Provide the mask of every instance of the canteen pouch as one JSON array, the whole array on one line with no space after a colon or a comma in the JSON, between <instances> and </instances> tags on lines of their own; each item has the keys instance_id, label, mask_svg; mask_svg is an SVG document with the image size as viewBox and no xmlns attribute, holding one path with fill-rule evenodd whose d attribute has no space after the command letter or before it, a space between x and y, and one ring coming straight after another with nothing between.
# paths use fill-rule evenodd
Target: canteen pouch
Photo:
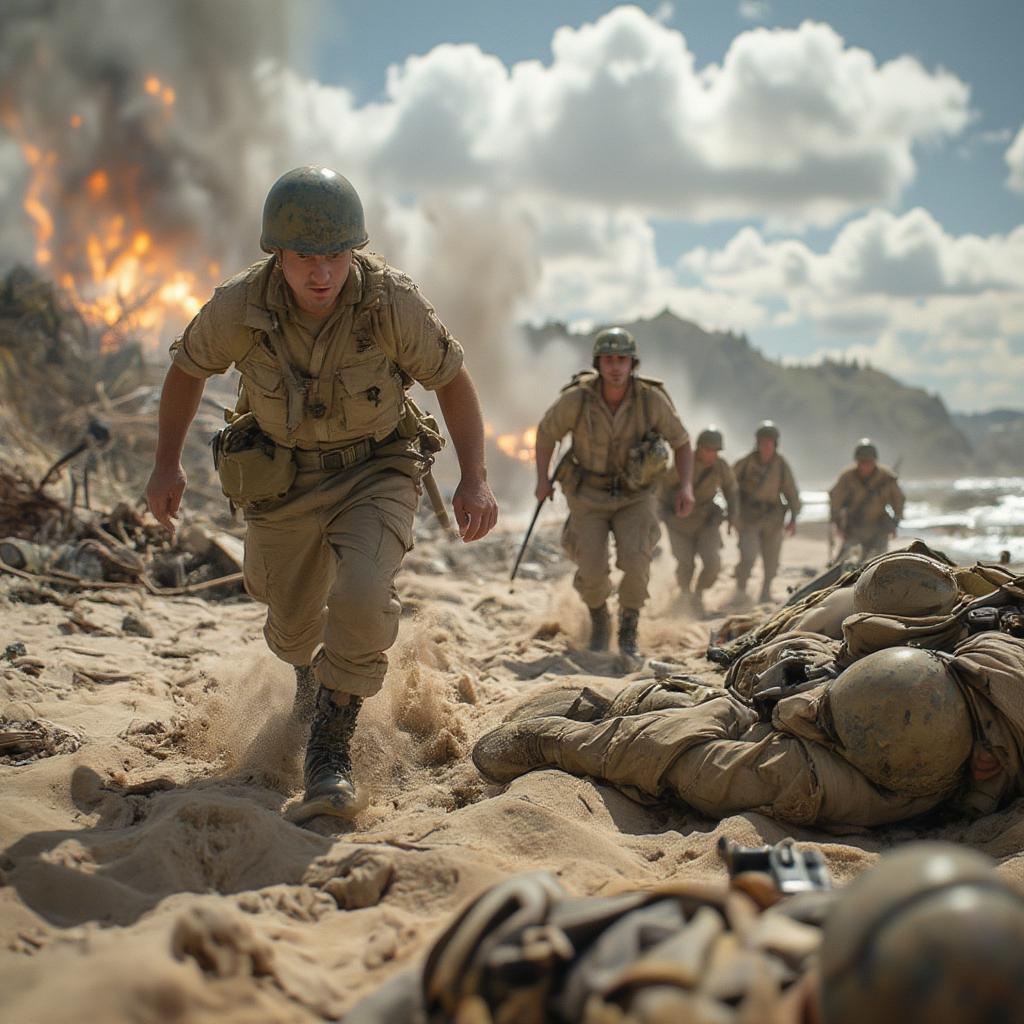
<instances>
[{"instance_id":1,"label":"canteen pouch","mask_svg":"<svg viewBox=\"0 0 1024 1024\"><path fill-rule=\"evenodd\" d=\"M218 473L224 494L235 504L242 505L283 497L288 491L296 478L297 470L291 450L277 444L261 431L252 413L248 412L237 417L215 434L211 442L214 466Z\"/></svg>"},{"instance_id":2,"label":"canteen pouch","mask_svg":"<svg viewBox=\"0 0 1024 1024\"><path fill-rule=\"evenodd\" d=\"M665 471L670 466L671 456L670 447L662 436L653 431L647 431L639 442L629 449L627 463L621 479L626 489L630 491L639 491L653 484Z\"/></svg>"}]
</instances>

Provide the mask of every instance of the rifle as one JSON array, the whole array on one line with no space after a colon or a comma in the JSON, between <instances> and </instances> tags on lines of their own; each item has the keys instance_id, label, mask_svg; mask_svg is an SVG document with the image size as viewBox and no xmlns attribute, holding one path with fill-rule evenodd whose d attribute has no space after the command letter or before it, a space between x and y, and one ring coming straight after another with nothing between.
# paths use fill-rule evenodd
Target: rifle
<instances>
[{"instance_id":1,"label":"rifle","mask_svg":"<svg viewBox=\"0 0 1024 1024\"><path fill-rule=\"evenodd\" d=\"M550 495L548 499L541 500L537 504L526 532L510 575L510 591L518 571L545 500L549 500L554 495ZM549 478L548 483L553 486L559 478L564 466L568 464L572 454L571 447L559 460Z\"/></svg>"},{"instance_id":2,"label":"rifle","mask_svg":"<svg viewBox=\"0 0 1024 1024\"><path fill-rule=\"evenodd\" d=\"M828 890L832 888L831 877L824 859L817 849L797 850L792 839L787 838L774 845L755 848L742 846L722 836L718 841L718 852L725 862L730 878L749 871L764 873L770 875L779 893L786 894L816 890Z\"/></svg>"}]
</instances>

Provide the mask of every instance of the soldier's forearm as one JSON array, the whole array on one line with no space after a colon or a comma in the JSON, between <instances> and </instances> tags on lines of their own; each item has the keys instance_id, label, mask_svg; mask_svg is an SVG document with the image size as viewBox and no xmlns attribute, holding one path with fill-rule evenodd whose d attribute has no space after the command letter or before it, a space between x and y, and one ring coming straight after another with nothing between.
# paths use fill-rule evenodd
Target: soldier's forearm
<instances>
[{"instance_id":1,"label":"soldier's forearm","mask_svg":"<svg viewBox=\"0 0 1024 1024\"><path fill-rule=\"evenodd\" d=\"M158 419L158 438L156 447L155 462L158 467L178 467L188 429L196 414L205 388L205 380L191 376L173 364L168 371L162 388Z\"/></svg>"},{"instance_id":2,"label":"soldier's forearm","mask_svg":"<svg viewBox=\"0 0 1024 1024\"><path fill-rule=\"evenodd\" d=\"M693 453L691 445L687 442L675 449L675 463L678 477L680 484L684 489L692 486L693 466Z\"/></svg>"},{"instance_id":3,"label":"soldier's forearm","mask_svg":"<svg viewBox=\"0 0 1024 1024\"><path fill-rule=\"evenodd\" d=\"M535 454L537 477L538 482L547 481L550 465L554 450L554 446L539 441L536 443Z\"/></svg>"},{"instance_id":4,"label":"soldier's forearm","mask_svg":"<svg viewBox=\"0 0 1024 1024\"><path fill-rule=\"evenodd\" d=\"M454 379L436 392L443 417L453 443L460 466L460 470L464 480L486 480L483 419L477 392L467 369L463 367Z\"/></svg>"}]
</instances>

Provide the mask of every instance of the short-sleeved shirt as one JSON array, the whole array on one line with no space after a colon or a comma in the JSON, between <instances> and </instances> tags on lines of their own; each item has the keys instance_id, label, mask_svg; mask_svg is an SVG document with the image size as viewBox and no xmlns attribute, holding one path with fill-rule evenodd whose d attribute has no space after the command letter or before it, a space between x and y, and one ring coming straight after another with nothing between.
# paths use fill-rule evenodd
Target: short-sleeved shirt
<instances>
[{"instance_id":1,"label":"short-sleeved shirt","mask_svg":"<svg viewBox=\"0 0 1024 1024\"><path fill-rule=\"evenodd\" d=\"M842 472L829 493L832 521L850 528L866 528L887 526L891 525L887 518L887 507L891 507L896 521L902 518L905 500L896 476L888 467L877 465L870 476L862 478L855 463Z\"/></svg>"},{"instance_id":2,"label":"short-sleeved shirt","mask_svg":"<svg viewBox=\"0 0 1024 1024\"><path fill-rule=\"evenodd\" d=\"M463 350L410 279L373 253L356 253L333 312L316 322L298 308L274 257L264 259L219 287L171 348L173 363L190 376L205 378L236 366L242 375L243 398L239 407L251 409L264 432L282 445L312 448L340 446L366 437L381 439L395 430L403 410L405 386L413 379L429 390L442 387L456 377L463 364ZM291 384L282 369L279 347L295 374Z\"/></svg>"},{"instance_id":3,"label":"short-sleeved shirt","mask_svg":"<svg viewBox=\"0 0 1024 1024\"><path fill-rule=\"evenodd\" d=\"M567 434L571 433L573 451L577 461L584 470L597 474L618 474L626 469L629 451L649 430L660 434L674 450L688 443L689 436L668 396L658 383L634 377L623 401L613 413L601 395L601 378L596 372L585 376L564 390L544 415L538 427L537 445L553 447Z\"/></svg>"},{"instance_id":4,"label":"short-sleeved shirt","mask_svg":"<svg viewBox=\"0 0 1024 1024\"><path fill-rule=\"evenodd\" d=\"M798 514L802 505L793 473L784 457L776 452L768 462L762 462L758 451L754 450L736 462L733 467L740 494L740 508L741 520L746 523L773 519L783 514L784 507L788 507L794 519Z\"/></svg>"}]
</instances>

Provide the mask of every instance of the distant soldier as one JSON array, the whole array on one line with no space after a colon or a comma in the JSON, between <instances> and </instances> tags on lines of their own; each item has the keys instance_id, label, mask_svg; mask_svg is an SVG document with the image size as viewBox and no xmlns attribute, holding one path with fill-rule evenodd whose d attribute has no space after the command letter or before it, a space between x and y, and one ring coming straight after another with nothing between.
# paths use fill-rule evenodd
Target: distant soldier
<instances>
[{"instance_id":1,"label":"distant soldier","mask_svg":"<svg viewBox=\"0 0 1024 1024\"><path fill-rule=\"evenodd\" d=\"M556 444L568 433L573 434L569 459L561 464L557 476L568 501L570 513L563 532L563 546L577 568L573 584L591 612L591 650L607 650L612 626L606 602L611 593L608 545L609 532L615 536L616 564L624 573L619 587L619 649L626 654L636 654L639 613L647 598L651 559L661 532L655 508L654 485L668 464L668 449L673 450L680 487L675 502L676 515L687 516L693 508L692 473L693 456L689 436L661 382L637 375L638 360L635 338L623 328L610 328L598 333L593 345L593 370L577 374L540 420L536 444L537 486L534 494L539 503L554 493L548 470Z\"/></svg>"},{"instance_id":2,"label":"distant soldier","mask_svg":"<svg viewBox=\"0 0 1024 1024\"><path fill-rule=\"evenodd\" d=\"M758 553L762 557L764 572L760 601L771 602L771 584L778 570L783 534L794 535L801 504L795 479L788 463L777 451L780 435L778 427L769 419L760 424L755 433L756 446L754 450L734 464L733 469L740 493L738 530L740 559L736 569L736 597L745 596L747 583ZM789 522L784 523L788 508Z\"/></svg>"},{"instance_id":3,"label":"distant soldier","mask_svg":"<svg viewBox=\"0 0 1024 1024\"><path fill-rule=\"evenodd\" d=\"M843 561L854 547L859 545L861 549L861 560L865 561L885 552L890 538L895 535L904 510L905 497L894 472L877 462L878 454L876 446L867 438L862 438L854 449L854 463L842 472L829 493L831 518L840 536L841 546L835 561Z\"/></svg>"},{"instance_id":4,"label":"distant soldier","mask_svg":"<svg viewBox=\"0 0 1024 1024\"><path fill-rule=\"evenodd\" d=\"M714 426L710 426L697 437L693 486L695 505L691 514L683 519L674 512L680 485L675 474L666 473L660 489L661 515L667 527L672 550L677 563L676 576L682 597L694 615L704 616L703 594L716 580L720 572L722 540L719 525L725 520L730 530L734 527L738 514L738 487L731 467L719 454L723 446L723 434ZM700 556L701 570L694 587L695 558ZM714 500L721 492L727 507L724 511Z\"/></svg>"}]
</instances>

